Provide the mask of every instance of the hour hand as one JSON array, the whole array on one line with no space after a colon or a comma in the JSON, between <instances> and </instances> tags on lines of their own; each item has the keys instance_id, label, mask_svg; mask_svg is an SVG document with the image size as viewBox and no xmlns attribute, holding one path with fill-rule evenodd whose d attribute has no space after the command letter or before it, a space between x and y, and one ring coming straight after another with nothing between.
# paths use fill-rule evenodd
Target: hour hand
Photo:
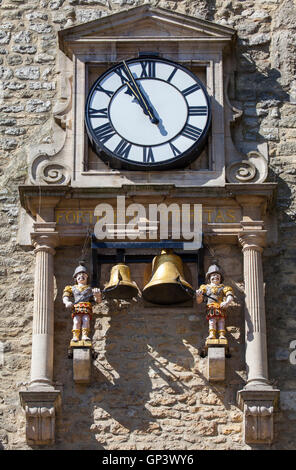
<instances>
[{"instance_id":1,"label":"hour hand","mask_svg":"<svg viewBox=\"0 0 296 470\"><path fill-rule=\"evenodd\" d=\"M144 113L147 115L149 115L148 110L140 96L137 90L134 89L133 85L129 82L127 82L126 85L127 85L127 89L125 93L135 98L138 103L142 108Z\"/></svg>"},{"instance_id":2,"label":"hour hand","mask_svg":"<svg viewBox=\"0 0 296 470\"><path fill-rule=\"evenodd\" d=\"M148 115L152 123L157 124L159 123L159 121L156 117L154 113L153 109L141 91L140 87L139 86L136 82L129 68L125 62L123 62L127 74L130 80L126 83L128 87L128 89L126 93L131 94L135 97L142 108L145 114Z\"/></svg>"}]
</instances>

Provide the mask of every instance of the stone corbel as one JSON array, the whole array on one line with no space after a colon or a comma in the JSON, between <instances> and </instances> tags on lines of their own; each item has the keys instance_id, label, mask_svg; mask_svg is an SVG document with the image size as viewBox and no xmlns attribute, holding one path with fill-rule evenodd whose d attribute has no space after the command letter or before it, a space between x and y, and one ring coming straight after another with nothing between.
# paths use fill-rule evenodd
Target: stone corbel
<instances>
[{"instance_id":1,"label":"stone corbel","mask_svg":"<svg viewBox=\"0 0 296 470\"><path fill-rule=\"evenodd\" d=\"M24 408L26 417L26 440L29 445L52 445L55 441L55 424L56 410L60 408L61 404L60 392L55 390L49 391L38 391L26 390L20 392L20 396L22 407Z\"/></svg>"},{"instance_id":2,"label":"stone corbel","mask_svg":"<svg viewBox=\"0 0 296 470\"><path fill-rule=\"evenodd\" d=\"M274 425L273 421L274 413L278 408L279 390L242 390L238 392L238 404L244 412L244 441L248 444L271 444L274 439Z\"/></svg>"}]
</instances>

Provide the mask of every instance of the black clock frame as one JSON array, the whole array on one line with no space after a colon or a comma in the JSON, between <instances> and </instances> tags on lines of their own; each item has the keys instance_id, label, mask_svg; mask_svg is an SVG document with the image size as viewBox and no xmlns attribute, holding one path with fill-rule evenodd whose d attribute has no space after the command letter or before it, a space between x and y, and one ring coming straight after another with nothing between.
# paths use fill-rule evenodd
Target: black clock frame
<instances>
[{"instance_id":1,"label":"black clock frame","mask_svg":"<svg viewBox=\"0 0 296 470\"><path fill-rule=\"evenodd\" d=\"M111 168L116 169L120 169L136 171L154 171L183 169L199 157L206 144L208 135L211 125L211 119L212 115L210 98L206 90L204 85L199 78L195 76L192 72L182 65L170 60L153 56L145 56L145 60L167 63L173 65L182 70L192 77L198 84L203 91L206 98L208 109L208 116L207 123L198 140L186 151L180 155L164 162L153 163L131 162L112 152L99 141L97 139L93 131L90 121L90 117L88 113L88 108L93 94L97 87L97 84L120 65L120 63L111 67L102 74L93 84L88 94L85 106L85 125L88 137L92 147L95 152L105 163L110 164ZM128 59L125 61L127 64L143 60L142 57ZM149 148L154 146L142 145L140 146ZM110 124L112 125L111 119L109 119ZM119 133L114 129L117 134ZM114 93L118 91L117 89Z\"/></svg>"}]
</instances>

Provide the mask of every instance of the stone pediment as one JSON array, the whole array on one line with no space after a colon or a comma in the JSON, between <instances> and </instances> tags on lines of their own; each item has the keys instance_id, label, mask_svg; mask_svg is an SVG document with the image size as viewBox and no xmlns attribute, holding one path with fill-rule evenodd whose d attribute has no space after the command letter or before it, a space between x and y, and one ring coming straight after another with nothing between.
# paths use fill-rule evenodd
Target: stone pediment
<instances>
[{"instance_id":1,"label":"stone pediment","mask_svg":"<svg viewBox=\"0 0 296 470\"><path fill-rule=\"evenodd\" d=\"M60 48L70 57L75 49L84 42L91 43L101 42L108 39L127 40L151 38L160 39L177 40L181 38L183 41L187 39L202 42L227 42L231 40L234 34L234 30L224 26L198 18L192 17L160 8L154 8L147 5L132 8L86 23L68 28L59 32Z\"/></svg>"}]
</instances>

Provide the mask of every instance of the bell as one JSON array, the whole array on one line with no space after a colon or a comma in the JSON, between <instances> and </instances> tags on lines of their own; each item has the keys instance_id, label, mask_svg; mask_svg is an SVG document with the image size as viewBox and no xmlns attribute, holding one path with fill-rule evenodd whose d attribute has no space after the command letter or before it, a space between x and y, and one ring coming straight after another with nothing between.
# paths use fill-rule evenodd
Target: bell
<instances>
[{"instance_id":1,"label":"bell","mask_svg":"<svg viewBox=\"0 0 296 470\"><path fill-rule=\"evenodd\" d=\"M194 294L194 290L190 284L184 279L182 260L178 255L174 254L172 249L165 249L160 252L162 253L153 259L152 266L152 278L144 288L142 294L144 299L155 304L166 305L182 303L193 298Z\"/></svg>"},{"instance_id":2,"label":"bell","mask_svg":"<svg viewBox=\"0 0 296 470\"><path fill-rule=\"evenodd\" d=\"M128 266L122 263L112 266L111 273L109 282L106 286L103 291L104 297L108 299L116 299L129 300L134 297L136 297L138 293L138 289L135 283L131 279L130 274L130 270Z\"/></svg>"}]
</instances>

